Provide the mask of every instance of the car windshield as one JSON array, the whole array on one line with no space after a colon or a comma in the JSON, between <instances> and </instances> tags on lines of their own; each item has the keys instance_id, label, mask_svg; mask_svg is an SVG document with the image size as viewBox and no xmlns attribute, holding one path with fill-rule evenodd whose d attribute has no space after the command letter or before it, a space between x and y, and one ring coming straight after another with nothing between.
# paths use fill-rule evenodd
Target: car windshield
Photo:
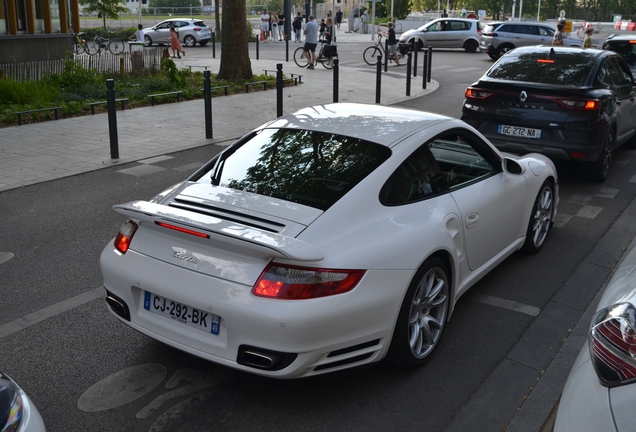
<instances>
[{"instance_id":1,"label":"car windshield","mask_svg":"<svg viewBox=\"0 0 636 432\"><path fill-rule=\"evenodd\" d=\"M356 138L315 131L288 129L264 129L256 134L243 144L221 154L210 174L213 184L294 202L323 210L326 210L386 160L392 154L388 147Z\"/></svg>"},{"instance_id":2,"label":"car windshield","mask_svg":"<svg viewBox=\"0 0 636 432\"><path fill-rule=\"evenodd\" d=\"M487 72L487 76L492 79L516 81L565 86L580 87L585 85L595 63L598 52L574 51L556 51L551 57L549 51L542 50L538 51L526 51L520 52L514 51L504 56Z\"/></svg>"}]
</instances>

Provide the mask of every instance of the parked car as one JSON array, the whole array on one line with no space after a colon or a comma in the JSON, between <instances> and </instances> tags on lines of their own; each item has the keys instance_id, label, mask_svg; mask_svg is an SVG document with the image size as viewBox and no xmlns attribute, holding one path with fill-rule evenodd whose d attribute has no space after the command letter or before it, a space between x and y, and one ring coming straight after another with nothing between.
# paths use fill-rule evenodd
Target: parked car
<instances>
[{"instance_id":1,"label":"parked car","mask_svg":"<svg viewBox=\"0 0 636 432\"><path fill-rule=\"evenodd\" d=\"M636 77L636 37L628 34L620 35L611 34L602 45L602 49L613 51L621 55L629 66L634 77Z\"/></svg>"},{"instance_id":2,"label":"parked car","mask_svg":"<svg viewBox=\"0 0 636 432\"><path fill-rule=\"evenodd\" d=\"M480 134L460 120L418 111L372 105L339 103L309 107L267 123L237 141L185 180L147 201L136 201L114 206L115 211L129 218L101 254L101 267L110 310L123 323L155 339L196 356L242 371L279 378L294 378L321 374L387 359L400 367L411 368L421 365L434 350L459 297L478 280L517 249L535 254L543 247L556 215L558 200L557 173L551 161L542 155L510 156L502 154Z\"/></svg>"},{"instance_id":3,"label":"parked car","mask_svg":"<svg viewBox=\"0 0 636 432\"><path fill-rule=\"evenodd\" d=\"M23 390L7 374L0 372L0 431L13 432L45 432L45 426L41 416L35 406Z\"/></svg>"},{"instance_id":4,"label":"parked car","mask_svg":"<svg viewBox=\"0 0 636 432\"><path fill-rule=\"evenodd\" d=\"M401 43L410 43L415 38L417 38L418 50L430 46L434 48L462 48L469 52L475 52L479 46L479 38L480 32L479 21L470 19L450 18L440 18L432 21L414 30L409 30L401 34L399 41Z\"/></svg>"},{"instance_id":5,"label":"parked car","mask_svg":"<svg viewBox=\"0 0 636 432\"><path fill-rule=\"evenodd\" d=\"M556 29L547 24L535 22L493 22L484 27L481 33L480 38L479 50L488 54L492 59L496 59L517 47L539 45L551 45ZM564 45L569 46L582 47L582 39L573 38L566 35L564 39Z\"/></svg>"},{"instance_id":6,"label":"parked car","mask_svg":"<svg viewBox=\"0 0 636 432\"><path fill-rule=\"evenodd\" d=\"M174 26L178 34L179 39L185 46L192 47L197 43L203 46L206 45L211 38L211 31L207 25L202 21L197 19L175 18L163 21L152 27L143 29L145 37L145 46L170 44L170 27Z\"/></svg>"},{"instance_id":7,"label":"parked car","mask_svg":"<svg viewBox=\"0 0 636 432\"><path fill-rule=\"evenodd\" d=\"M636 248L634 248L625 257L614 273L596 309L596 313L591 323L587 339L578 356L568 377L559 405L553 432L586 431L609 431L624 432L633 431L636 415L633 408L636 401L636 360L634 355L636 320Z\"/></svg>"},{"instance_id":8,"label":"parked car","mask_svg":"<svg viewBox=\"0 0 636 432\"><path fill-rule=\"evenodd\" d=\"M636 146L636 104L632 73L623 58L614 53L602 50L567 47L544 47L520 47L502 57L475 83L466 90L462 114L462 119L477 129L488 138L501 150L517 153L540 152L552 158L580 162L586 176L592 180L602 182L607 178L614 150L622 145L632 148Z\"/></svg>"}]
</instances>

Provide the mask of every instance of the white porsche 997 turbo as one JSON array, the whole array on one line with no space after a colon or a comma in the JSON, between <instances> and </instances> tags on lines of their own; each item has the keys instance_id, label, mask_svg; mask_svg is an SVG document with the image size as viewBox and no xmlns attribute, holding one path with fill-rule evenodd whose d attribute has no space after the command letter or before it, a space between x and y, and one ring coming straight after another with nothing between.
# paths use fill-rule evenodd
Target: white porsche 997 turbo
<instances>
[{"instance_id":1,"label":"white porsche 997 turbo","mask_svg":"<svg viewBox=\"0 0 636 432\"><path fill-rule=\"evenodd\" d=\"M189 178L147 201L136 201L114 206L115 211L129 218L100 257L109 308L120 321L161 342L207 360L247 372L278 378L304 377L380 361L384 358L401 367L415 367L424 362L435 348L459 296L516 250L540 251L555 220L558 201L558 181L554 164L542 154L515 156L502 154L476 130L459 120L425 112L363 104L334 104L310 107L272 121L251 132L213 158Z\"/></svg>"}]
</instances>

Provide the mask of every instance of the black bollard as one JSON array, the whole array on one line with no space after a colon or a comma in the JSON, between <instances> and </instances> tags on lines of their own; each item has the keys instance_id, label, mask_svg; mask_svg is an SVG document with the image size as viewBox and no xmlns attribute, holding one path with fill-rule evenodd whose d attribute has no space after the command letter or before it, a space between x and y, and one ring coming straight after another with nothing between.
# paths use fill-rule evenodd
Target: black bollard
<instances>
[{"instance_id":1,"label":"black bollard","mask_svg":"<svg viewBox=\"0 0 636 432\"><path fill-rule=\"evenodd\" d=\"M211 85L210 74L211 74L209 70L204 70L204 108L205 122L206 138L209 139L213 138L212 123L212 112L211 89Z\"/></svg>"},{"instance_id":2,"label":"black bollard","mask_svg":"<svg viewBox=\"0 0 636 432\"><path fill-rule=\"evenodd\" d=\"M276 83L277 95L277 117L281 117L283 114L283 73L282 71L283 65L279 63L276 65L277 71L277 79Z\"/></svg>"},{"instance_id":3,"label":"black bollard","mask_svg":"<svg viewBox=\"0 0 636 432\"><path fill-rule=\"evenodd\" d=\"M260 35L256 37L256 58L258 61L259 57L259 45Z\"/></svg>"},{"instance_id":4,"label":"black bollard","mask_svg":"<svg viewBox=\"0 0 636 432\"><path fill-rule=\"evenodd\" d=\"M412 67L411 58L411 52L407 53L407 64L406 85L406 96L410 96L411 90L411 65Z\"/></svg>"},{"instance_id":5,"label":"black bollard","mask_svg":"<svg viewBox=\"0 0 636 432\"><path fill-rule=\"evenodd\" d=\"M427 63L428 56L427 58L426 52L423 58L423 65L422 78L423 76L422 85L422 89L426 89L427 87Z\"/></svg>"},{"instance_id":6,"label":"black bollard","mask_svg":"<svg viewBox=\"0 0 636 432\"><path fill-rule=\"evenodd\" d=\"M388 70L388 63L389 59L388 52L388 40L385 39L385 54L384 71L387 72Z\"/></svg>"},{"instance_id":7,"label":"black bollard","mask_svg":"<svg viewBox=\"0 0 636 432\"><path fill-rule=\"evenodd\" d=\"M212 52L213 58L216 58L215 53L215 32L213 32L211 33L212 37Z\"/></svg>"},{"instance_id":8,"label":"black bollard","mask_svg":"<svg viewBox=\"0 0 636 432\"><path fill-rule=\"evenodd\" d=\"M416 43L413 45L415 45L415 49L413 50L414 54L413 59L413 66L412 71L413 77L416 77L417 75L418 54L419 48L419 38L418 38Z\"/></svg>"},{"instance_id":9,"label":"black bollard","mask_svg":"<svg viewBox=\"0 0 636 432\"><path fill-rule=\"evenodd\" d=\"M339 86L338 88L339 80L339 61L336 57L333 61L334 62L333 75L333 102L336 103L338 102L338 98Z\"/></svg>"},{"instance_id":10,"label":"black bollard","mask_svg":"<svg viewBox=\"0 0 636 432\"><path fill-rule=\"evenodd\" d=\"M289 36L287 35L285 35L286 53L286 62L289 62Z\"/></svg>"},{"instance_id":11,"label":"black bollard","mask_svg":"<svg viewBox=\"0 0 636 432\"><path fill-rule=\"evenodd\" d=\"M111 159L119 159L117 126L116 111L116 101L114 87L114 79L106 79L107 93L107 99L108 117L109 127L110 147Z\"/></svg>"},{"instance_id":12,"label":"black bollard","mask_svg":"<svg viewBox=\"0 0 636 432\"><path fill-rule=\"evenodd\" d=\"M433 51L431 46L429 46L428 49L428 68L427 81L430 82L431 82L431 78L432 62L432 51Z\"/></svg>"},{"instance_id":13,"label":"black bollard","mask_svg":"<svg viewBox=\"0 0 636 432\"><path fill-rule=\"evenodd\" d=\"M377 60L376 81L376 97L375 102L379 104L380 102L381 90L381 86L382 64L382 56L380 55L381 56L377 56Z\"/></svg>"}]
</instances>

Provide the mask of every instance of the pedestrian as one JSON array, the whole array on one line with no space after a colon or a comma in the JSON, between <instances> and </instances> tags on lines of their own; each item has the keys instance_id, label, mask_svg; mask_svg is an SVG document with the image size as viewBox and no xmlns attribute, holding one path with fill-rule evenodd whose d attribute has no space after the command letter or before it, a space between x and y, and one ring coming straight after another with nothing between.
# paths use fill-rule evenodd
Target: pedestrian
<instances>
[{"instance_id":1,"label":"pedestrian","mask_svg":"<svg viewBox=\"0 0 636 432\"><path fill-rule=\"evenodd\" d=\"M339 6L335 16L337 28L340 29L340 26L342 22L343 17L343 13L340 7Z\"/></svg>"},{"instance_id":2,"label":"pedestrian","mask_svg":"<svg viewBox=\"0 0 636 432\"><path fill-rule=\"evenodd\" d=\"M314 21L314 17L310 15L304 29L305 40L305 44L303 49L304 53L308 60L309 64L307 68L310 69L314 69L314 65L316 60L315 50L318 43L318 37L319 29L318 24Z\"/></svg>"},{"instance_id":3,"label":"pedestrian","mask_svg":"<svg viewBox=\"0 0 636 432\"><path fill-rule=\"evenodd\" d=\"M129 40L132 40L134 37L137 42L144 42L145 40L145 35L143 30L143 26L140 22L140 24L138 24L138 29L130 38L129 36Z\"/></svg>"},{"instance_id":4,"label":"pedestrian","mask_svg":"<svg viewBox=\"0 0 636 432\"><path fill-rule=\"evenodd\" d=\"M555 46L561 46L565 43L563 43L564 36L563 32L564 26L563 24L558 24L557 26L557 30L554 35L552 45Z\"/></svg>"},{"instance_id":5,"label":"pedestrian","mask_svg":"<svg viewBox=\"0 0 636 432\"><path fill-rule=\"evenodd\" d=\"M461 13L461 17L463 18L467 17L466 16L467 11L465 7L463 7Z\"/></svg>"},{"instance_id":6,"label":"pedestrian","mask_svg":"<svg viewBox=\"0 0 636 432\"><path fill-rule=\"evenodd\" d=\"M592 44L591 35L592 35L594 31L593 28L590 27L585 30L585 35L583 44L583 48L592 48Z\"/></svg>"},{"instance_id":7,"label":"pedestrian","mask_svg":"<svg viewBox=\"0 0 636 432\"><path fill-rule=\"evenodd\" d=\"M292 25L294 32L295 38L295 42L301 42L302 19L301 13L299 12L298 12L292 23Z\"/></svg>"},{"instance_id":8,"label":"pedestrian","mask_svg":"<svg viewBox=\"0 0 636 432\"><path fill-rule=\"evenodd\" d=\"M385 35L387 37L388 51L388 56L390 59L392 56L395 61L396 65L394 66L401 66L397 52L397 40L395 30L392 22L388 22L387 25L388 29Z\"/></svg>"},{"instance_id":9,"label":"pedestrian","mask_svg":"<svg viewBox=\"0 0 636 432\"><path fill-rule=\"evenodd\" d=\"M442 14L441 17L444 18L448 17L448 15L446 9L444 9Z\"/></svg>"},{"instance_id":10,"label":"pedestrian","mask_svg":"<svg viewBox=\"0 0 636 432\"><path fill-rule=\"evenodd\" d=\"M273 42L278 42L279 40L278 27L278 16L275 12L270 15L271 27L271 35Z\"/></svg>"},{"instance_id":11,"label":"pedestrian","mask_svg":"<svg viewBox=\"0 0 636 432\"><path fill-rule=\"evenodd\" d=\"M326 21L325 37L326 39L326 34L328 31L330 35L330 39L333 38L333 43L336 43L334 22L332 17L328 17ZM331 43L331 40L329 40L328 43Z\"/></svg>"},{"instance_id":12,"label":"pedestrian","mask_svg":"<svg viewBox=\"0 0 636 432\"><path fill-rule=\"evenodd\" d=\"M278 18L279 40L282 41L286 40L285 31L285 20L286 18L284 14L280 10L276 13L278 14Z\"/></svg>"},{"instance_id":13,"label":"pedestrian","mask_svg":"<svg viewBox=\"0 0 636 432\"><path fill-rule=\"evenodd\" d=\"M264 34L264 39L266 42L269 38L270 32L270 18L268 12L267 14L267 9L264 9L262 14L261 15L261 27Z\"/></svg>"},{"instance_id":14,"label":"pedestrian","mask_svg":"<svg viewBox=\"0 0 636 432\"><path fill-rule=\"evenodd\" d=\"M178 35L178 34L173 26L171 26L170 29L170 35L171 41L170 39L171 48L173 52L172 58L175 58L175 53L180 60L181 57L180 53L184 55L185 57L185 52L183 51L182 46L179 40Z\"/></svg>"},{"instance_id":15,"label":"pedestrian","mask_svg":"<svg viewBox=\"0 0 636 432\"><path fill-rule=\"evenodd\" d=\"M325 19L321 19L320 25L319 28L319 40L323 40L324 36L324 33L326 28L326 24Z\"/></svg>"}]
</instances>

